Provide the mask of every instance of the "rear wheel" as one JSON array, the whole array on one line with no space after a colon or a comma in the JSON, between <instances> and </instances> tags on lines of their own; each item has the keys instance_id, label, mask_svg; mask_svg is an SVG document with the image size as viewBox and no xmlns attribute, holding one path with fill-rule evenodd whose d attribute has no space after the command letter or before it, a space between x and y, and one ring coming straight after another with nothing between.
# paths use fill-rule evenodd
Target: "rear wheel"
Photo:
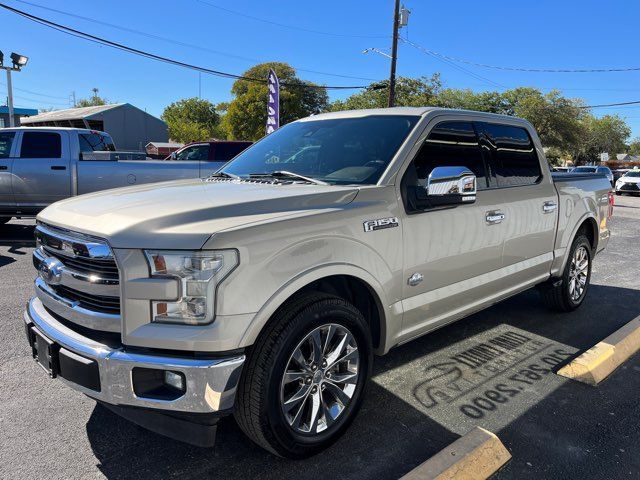
<instances>
[{"instance_id":1,"label":"rear wheel","mask_svg":"<svg viewBox=\"0 0 640 480\"><path fill-rule=\"evenodd\" d=\"M569 251L569 257L562 275L561 279L541 287L540 290L542 298L545 304L554 310L568 312L576 309L581 305L586 295L590 280L591 273L592 249L590 242L585 235L580 235L575 238Z\"/></svg>"},{"instance_id":2,"label":"rear wheel","mask_svg":"<svg viewBox=\"0 0 640 480\"><path fill-rule=\"evenodd\" d=\"M365 387L370 376L372 363L372 342L367 324L361 313L352 305L339 297L315 293L305 295L282 308L276 315L273 322L251 349L241 377L234 414L241 429L257 444L278 455L291 458L305 458L327 447L342 435L357 413L363 399Z\"/></svg>"}]
</instances>

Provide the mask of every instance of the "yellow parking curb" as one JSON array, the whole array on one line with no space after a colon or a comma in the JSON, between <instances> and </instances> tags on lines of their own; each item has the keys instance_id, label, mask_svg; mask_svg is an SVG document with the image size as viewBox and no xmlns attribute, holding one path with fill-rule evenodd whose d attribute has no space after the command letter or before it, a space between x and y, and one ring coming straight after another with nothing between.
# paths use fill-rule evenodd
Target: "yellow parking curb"
<instances>
[{"instance_id":1,"label":"yellow parking curb","mask_svg":"<svg viewBox=\"0 0 640 480\"><path fill-rule=\"evenodd\" d=\"M405 475L400 480L425 480L429 479L446 480L450 479L463 480L476 480L485 479L489 477L510 460L511 455L495 434L479 427L475 428Z\"/></svg>"},{"instance_id":2,"label":"yellow parking curb","mask_svg":"<svg viewBox=\"0 0 640 480\"><path fill-rule=\"evenodd\" d=\"M640 317L637 317L581 355L560 369L557 373L562 376L592 385L596 385L607 377L618 367L634 354L640 350Z\"/></svg>"}]
</instances>

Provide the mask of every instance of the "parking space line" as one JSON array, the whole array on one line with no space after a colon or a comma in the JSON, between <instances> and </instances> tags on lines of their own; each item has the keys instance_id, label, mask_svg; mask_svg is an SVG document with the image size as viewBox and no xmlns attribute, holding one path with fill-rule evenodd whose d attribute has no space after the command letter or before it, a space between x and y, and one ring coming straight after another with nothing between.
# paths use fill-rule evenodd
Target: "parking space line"
<instances>
[{"instance_id":1,"label":"parking space line","mask_svg":"<svg viewBox=\"0 0 640 480\"><path fill-rule=\"evenodd\" d=\"M596 385L609 376L612 372L633 355L640 350L640 315L560 369L556 374L591 385Z\"/></svg>"},{"instance_id":2,"label":"parking space line","mask_svg":"<svg viewBox=\"0 0 640 480\"><path fill-rule=\"evenodd\" d=\"M511 455L496 435L480 427L474 427L472 430L402 477L401 480L445 480L450 479L479 480L488 478L511 459Z\"/></svg>"}]
</instances>

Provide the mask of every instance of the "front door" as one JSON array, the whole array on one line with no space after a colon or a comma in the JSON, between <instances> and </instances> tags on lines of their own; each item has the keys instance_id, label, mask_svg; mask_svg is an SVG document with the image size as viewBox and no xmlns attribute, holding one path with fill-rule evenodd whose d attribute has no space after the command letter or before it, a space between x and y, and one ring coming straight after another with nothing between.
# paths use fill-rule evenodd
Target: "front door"
<instances>
[{"instance_id":1,"label":"front door","mask_svg":"<svg viewBox=\"0 0 640 480\"><path fill-rule=\"evenodd\" d=\"M53 131L27 131L21 133L20 151L18 157L14 159L13 165L12 186L14 195L18 210L26 214L33 213L50 204L70 196L71 192L70 156L67 136Z\"/></svg>"},{"instance_id":2,"label":"front door","mask_svg":"<svg viewBox=\"0 0 640 480\"><path fill-rule=\"evenodd\" d=\"M485 303L487 298L500 289L500 272L505 226L498 220L502 208L500 192L489 189L488 168L481 151L474 125L468 121L444 121L435 119L429 126L431 130L416 156L408 166L401 183L402 195L408 215L403 222L403 249L404 253L403 304L404 313L402 339L409 339L463 315ZM476 174L478 191L476 203L420 210L413 207L407 193L413 186L424 187L431 171L437 166L465 166Z\"/></svg>"}]
</instances>

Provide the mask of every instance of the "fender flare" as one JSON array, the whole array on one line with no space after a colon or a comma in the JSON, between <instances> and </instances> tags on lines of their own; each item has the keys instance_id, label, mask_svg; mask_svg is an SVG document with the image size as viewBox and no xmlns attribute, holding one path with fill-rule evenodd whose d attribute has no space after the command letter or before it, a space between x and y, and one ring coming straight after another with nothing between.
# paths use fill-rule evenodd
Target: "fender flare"
<instances>
[{"instance_id":1,"label":"fender flare","mask_svg":"<svg viewBox=\"0 0 640 480\"><path fill-rule=\"evenodd\" d=\"M569 237L569 241L565 249L564 257L560 268L559 273L563 272L566 266L568 259L568 251L573 241L576 237L578 231L582 226L587 221L591 220L596 226L594 233L594 243L595 243L593 251L596 251L599 240L599 236L598 223L596 217L590 212L586 212L576 223L576 225L573 229Z\"/></svg>"},{"instance_id":2,"label":"fender flare","mask_svg":"<svg viewBox=\"0 0 640 480\"><path fill-rule=\"evenodd\" d=\"M390 317L391 312L384 289L377 279L360 267L346 263L333 263L311 268L302 272L278 289L255 315L241 340L241 346L248 346L254 343L275 312L298 291L317 280L331 276L340 275L355 277L369 286L377 299L381 309L380 316L380 349L385 349L387 332L386 319Z\"/></svg>"}]
</instances>

